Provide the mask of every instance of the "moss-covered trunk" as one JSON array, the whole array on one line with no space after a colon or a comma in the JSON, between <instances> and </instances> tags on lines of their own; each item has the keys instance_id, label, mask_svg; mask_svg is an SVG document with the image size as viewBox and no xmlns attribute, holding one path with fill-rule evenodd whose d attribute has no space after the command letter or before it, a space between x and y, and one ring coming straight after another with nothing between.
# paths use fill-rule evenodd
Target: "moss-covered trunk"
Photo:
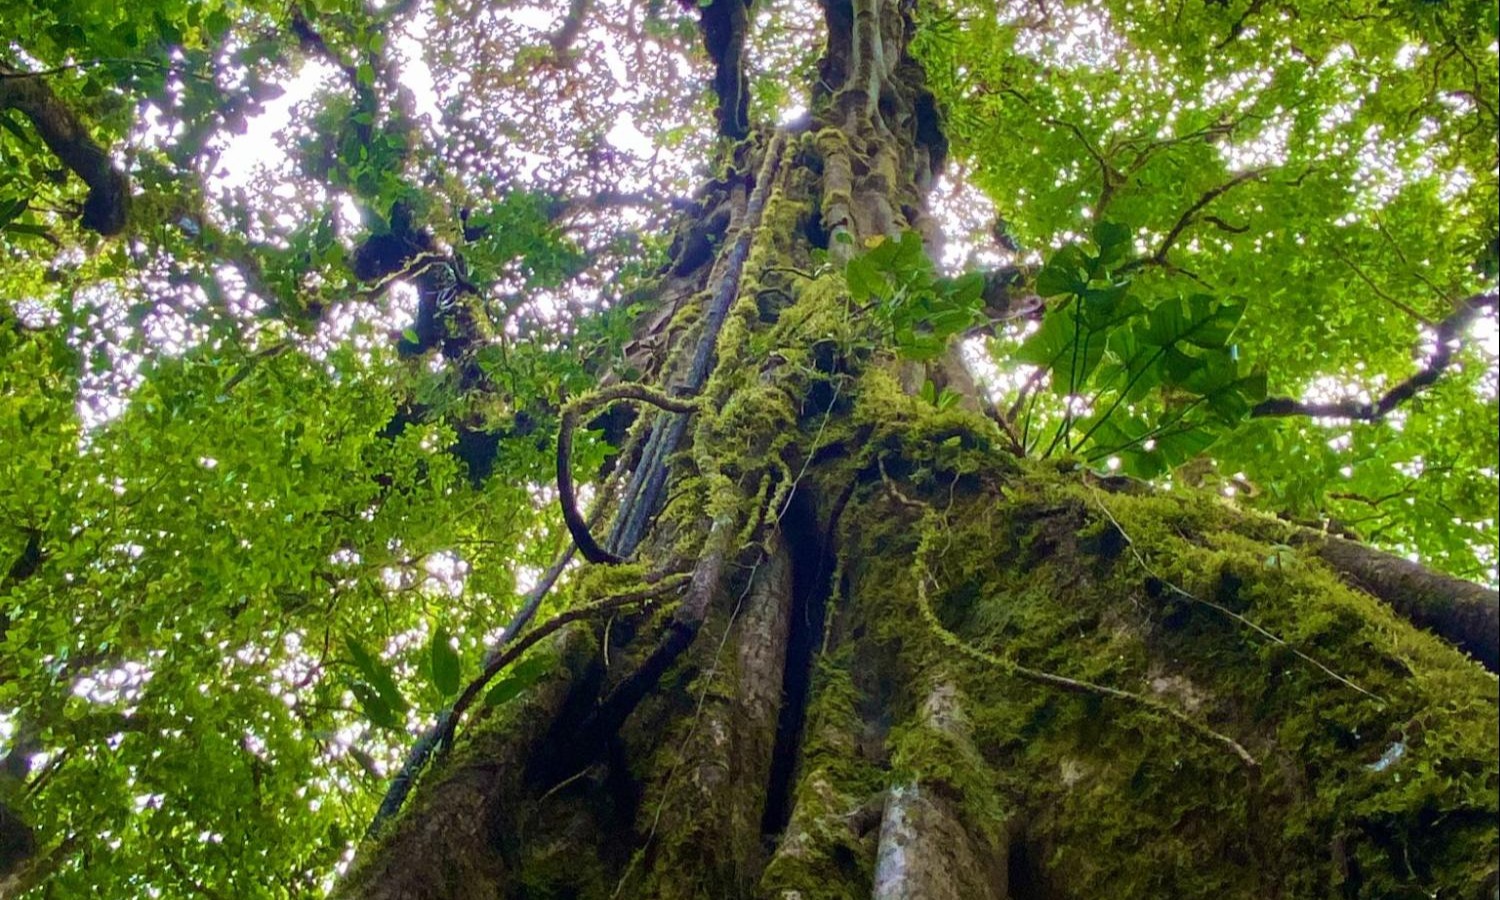
<instances>
[{"instance_id":1,"label":"moss-covered trunk","mask_svg":"<svg viewBox=\"0 0 1500 900\"><path fill-rule=\"evenodd\" d=\"M592 564L577 579L577 601L614 595L647 572L690 575L675 601L652 611L617 609L562 630L555 673L514 704L472 716L451 752L424 775L405 811L366 846L340 891L343 897L992 898L1059 897L1490 896L1496 879L1497 680L1474 662L1339 578L1312 539L1195 494L1161 494L1014 457L999 428L974 408L937 409L908 390L910 383L963 381L954 365L914 370L883 347L880 329L850 305L837 262L856 250L914 229L933 239L924 196L945 155L940 118L908 49L910 13L895 0L825 3L829 37L809 123L742 131L741 79L719 75L723 160L679 232L653 311L640 325L632 368L687 410L644 408L629 430L604 504L614 523L594 536L579 516L571 524ZM740 59L745 12L718 0L703 11L707 44L723 68Z\"/></svg>"}]
</instances>

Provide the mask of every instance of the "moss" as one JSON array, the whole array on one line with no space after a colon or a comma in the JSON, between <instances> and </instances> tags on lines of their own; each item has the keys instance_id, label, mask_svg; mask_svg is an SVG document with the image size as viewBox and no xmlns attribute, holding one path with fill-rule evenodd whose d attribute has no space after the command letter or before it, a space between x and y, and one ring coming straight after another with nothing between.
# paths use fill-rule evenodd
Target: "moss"
<instances>
[{"instance_id":1,"label":"moss","mask_svg":"<svg viewBox=\"0 0 1500 900\"><path fill-rule=\"evenodd\" d=\"M795 895L803 900L848 900L868 898L874 864L878 799L885 785L885 774L861 755L858 739L866 727L858 711L862 700L850 670L851 656L845 654L821 657L815 669L803 753L791 822L760 882L757 895L778 898Z\"/></svg>"},{"instance_id":2,"label":"moss","mask_svg":"<svg viewBox=\"0 0 1500 900\"><path fill-rule=\"evenodd\" d=\"M934 787L955 798L966 822L984 836L986 843L997 846L1004 830L1007 814L1005 804L997 792L994 777L972 741L967 698L962 696L943 675L919 710L893 728L887 742L890 749L890 773L894 783L920 783ZM947 710L935 711L931 707L937 704L948 706Z\"/></svg>"},{"instance_id":3,"label":"moss","mask_svg":"<svg viewBox=\"0 0 1500 900\"><path fill-rule=\"evenodd\" d=\"M1496 680L1365 595L1349 590L1317 562L1277 546L1277 535L1247 535L1243 516L1198 493L1111 493L1093 485L1074 459L1036 463L1014 459L984 416L959 408L940 410L906 393L870 325L851 313L841 273L791 276L789 232L810 212L815 182L782 181L772 192L696 418L691 465L682 465L658 532L675 537L669 554L691 559L702 548L704 517L730 524L727 550L744 550L796 481L815 497L824 522L844 497L834 578L845 606L829 620L830 652L818 660L791 825L758 885L767 897L794 890L802 899L869 896L881 792L892 783L919 781L955 800L965 822L997 840L1002 821L1018 822L1039 879L1060 895L1122 897L1474 896L1493 870L1499 788ZM722 896L725 874L758 852L743 836L721 839L735 804L763 786L749 783L707 793L662 787L688 733L694 691L706 686L713 715L734 728L727 669L708 684L685 663L636 716L662 730L640 737L634 772L669 804L627 891L643 896ZM876 177L893 177L893 160L859 160L842 131L827 128L802 140L830 163L873 165ZM922 712L934 685L951 685L965 714L960 729L941 727ZM1067 692L1017 677L1017 665L1106 689ZM1254 771L1204 734L1211 729L1242 743L1262 764ZM579 585L586 592L619 590L642 572L625 570ZM791 297L770 322L756 301L763 290ZM822 211L849 200L849 190L823 182ZM814 444L829 457L804 466ZM1163 704L1202 726L1161 714ZM688 760L716 758L689 746Z\"/></svg>"},{"instance_id":4,"label":"moss","mask_svg":"<svg viewBox=\"0 0 1500 900\"><path fill-rule=\"evenodd\" d=\"M742 746L762 740L769 747L770 735L752 733L757 729L733 702L739 677L733 652L719 652L719 641L698 643L691 659L679 665L678 675L665 678L664 683L682 683L686 673L695 673L677 694L680 712L670 732L660 738L638 774L649 785L636 830L651 836L631 865L626 888L630 896L716 900L725 895L726 885L747 885L762 852L758 831L762 781L743 777L746 773L732 770ZM728 612L720 612L703 625L706 634L721 635L730 627Z\"/></svg>"},{"instance_id":5,"label":"moss","mask_svg":"<svg viewBox=\"0 0 1500 900\"><path fill-rule=\"evenodd\" d=\"M908 672L948 671L969 700L970 730L982 764L907 713L891 735L897 767L945 782L969 805L977 798L1020 813L1048 880L1066 896L1326 896L1475 895L1493 870L1497 792L1494 679L1433 638L1412 629L1371 597L1351 591L1313 561L1293 559L1231 530L1232 514L1201 496L1104 494L1072 474L1028 466L1025 477L1008 479L1004 493L965 492L950 500L923 490L987 452L974 445L945 460L935 448L908 460L904 503L875 488L864 495L847 553L862 559L853 588L869 637L896 648ZM929 577L932 605L945 630L1002 659L1168 703L1250 747L1264 763L1256 774L1200 735L1139 705L1098 695L1061 692L1015 679L1007 667L970 664L921 633L912 603L921 577ZM1280 638L1272 641L1246 623L1251 621Z\"/></svg>"}]
</instances>

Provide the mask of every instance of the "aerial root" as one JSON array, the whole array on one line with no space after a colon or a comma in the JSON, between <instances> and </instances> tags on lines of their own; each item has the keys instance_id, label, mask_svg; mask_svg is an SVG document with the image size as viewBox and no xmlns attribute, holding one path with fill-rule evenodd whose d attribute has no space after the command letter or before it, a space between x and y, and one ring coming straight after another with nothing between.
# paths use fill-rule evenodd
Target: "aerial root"
<instances>
[{"instance_id":1,"label":"aerial root","mask_svg":"<svg viewBox=\"0 0 1500 900\"><path fill-rule=\"evenodd\" d=\"M647 403L669 412L687 414L697 410L697 403L690 399L676 398L641 384L625 383L604 388L568 404L562 412L557 445L557 482L561 509L564 521L580 553L591 563L617 565L624 562L623 558L604 549L594 538L578 509L571 469L574 430L580 417L596 409L620 400L634 400Z\"/></svg>"}]
</instances>

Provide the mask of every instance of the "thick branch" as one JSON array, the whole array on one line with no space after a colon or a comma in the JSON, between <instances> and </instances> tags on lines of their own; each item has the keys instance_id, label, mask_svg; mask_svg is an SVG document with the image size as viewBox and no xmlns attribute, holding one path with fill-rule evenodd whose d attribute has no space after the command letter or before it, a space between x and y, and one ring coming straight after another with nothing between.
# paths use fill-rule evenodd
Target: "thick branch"
<instances>
[{"instance_id":1,"label":"thick branch","mask_svg":"<svg viewBox=\"0 0 1500 900\"><path fill-rule=\"evenodd\" d=\"M1475 316L1486 310L1495 311L1497 304L1497 293L1475 295L1464 301L1456 311L1438 324L1435 330L1436 351L1424 367L1394 387L1372 404L1351 398L1326 402L1304 402L1285 397L1268 398L1252 409L1252 417L1310 416L1372 422L1381 420L1398 406L1434 383L1451 364L1456 351L1465 341L1464 330Z\"/></svg>"},{"instance_id":2,"label":"thick branch","mask_svg":"<svg viewBox=\"0 0 1500 900\"><path fill-rule=\"evenodd\" d=\"M573 45L582 31L583 25L591 4L591 0L571 0L567 15L559 28L550 35L548 40L553 49L558 64L566 64L571 53Z\"/></svg>"},{"instance_id":3,"label":"thick branch","mask_svg":"<svg viewBox=\"0 0 1500 900\"><path fill-rule=\"evenodd\" d=\"M81 225L104 236L112 236L125 230L132 195L126 175L114 166L106 149L94 139L81 119L55 95L42 77L18 71L0 62L0 109L15 109L28 118L50 150L89 186L89 192L82 209Z\"/></svg>"},{"instance_id":4,"label":"thick branch","mask_svg":"<svg viewBox=\"0 0 1500 900\"><path fill-rule=\"evenodd\" d=\"M1315 553L1352 583L1387 603L1399 614L1418 626L1428 628L1473 656L1490 671L1500 672L1500 593L1473 583L1432 571L1418 564L1359 543L1336 537L1325 537L1310 540Z\"/></svg>"}]
</instances>

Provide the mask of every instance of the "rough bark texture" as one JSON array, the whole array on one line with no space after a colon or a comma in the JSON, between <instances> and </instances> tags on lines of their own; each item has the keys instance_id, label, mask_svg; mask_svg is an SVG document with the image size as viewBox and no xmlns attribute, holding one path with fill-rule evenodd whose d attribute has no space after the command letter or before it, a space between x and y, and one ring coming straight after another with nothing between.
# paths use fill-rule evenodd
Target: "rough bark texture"
<instances>
[{"instance_id":1,"label":"rough bark texture","mask_svg":"<svg viewBox=\"0 0 1500 900\"><path fill-rule=\"evenodd\" d=\"M661 391L694 395L694 412L640 414L623 448L611 553L694 576L676 609L600 622L517 720L465 725L451 760L428 773L387 837L366 847L340 897L964 898L1481 896L1496 878L1496 678L1341 580L1313 554L1279 557L1264 527L1204 496L1119 491L1080 472L1016 458L995 423L963 405L941 410L912 396L912 366L890 356L873 325L852 314L840 275L813 273L815 249L836 259L912 228L933 235L924 196L946 152L937 111L906 46L913 24L893 0L827 0L828 42L809 124L725 142L721 175L704 188L678 232L655 310L640 324L632 362Z\"/></svg>"}]
</instances>

